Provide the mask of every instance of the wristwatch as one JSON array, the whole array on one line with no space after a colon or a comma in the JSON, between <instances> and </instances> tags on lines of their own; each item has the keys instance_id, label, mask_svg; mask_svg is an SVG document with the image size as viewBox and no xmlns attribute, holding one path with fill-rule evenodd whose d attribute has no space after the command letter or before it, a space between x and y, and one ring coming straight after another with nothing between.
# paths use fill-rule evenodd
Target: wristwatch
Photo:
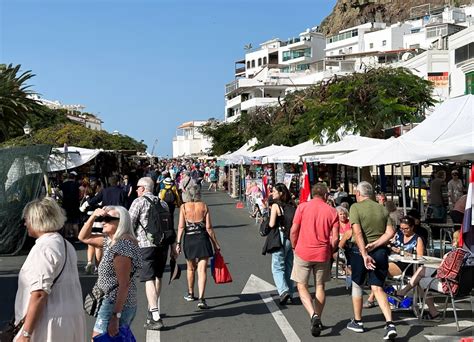
<instances>
[{"instance_id":1,"label":"wristwatch","mask_svg":"<svg viewBox=\"0 0 474 342\"><path fill-rule=\"evenodd\" d=\"M115 312L114 311L113 316L116 316L119 320L121 318L122 314L121 312Z\"/></svg>"},{"instance_id":2,"label":"wristwatch","mask_svg":"<svg viewBox=\"0 0 474 342\"><path fill-rule=\"evenodd\" d=\"M22 330L22 336L26 338L31 338L32 336L32 334L31 334L25 330Z\"/></svg>"}]
</instances>

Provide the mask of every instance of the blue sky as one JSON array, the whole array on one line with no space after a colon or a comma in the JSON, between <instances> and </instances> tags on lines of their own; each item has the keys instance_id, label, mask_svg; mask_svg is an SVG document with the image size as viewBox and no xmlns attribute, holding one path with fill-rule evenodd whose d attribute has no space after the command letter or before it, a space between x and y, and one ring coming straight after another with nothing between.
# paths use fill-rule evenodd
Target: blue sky
<instances>
[{"instance_id":1,"label":"blue sky","mask_svg":"<svg viewBox=\"0 0 474 342\"><path fill-rule=\"evenodd\" d=\"M285 40L317 24L331 12L336 0L268 0L240 1L218 0L159 0L149 1L97 0L93 1L47 0L0 0L0 63L21 64L24 70L31 70L37 75L32 81L33 89L47 99L58 100L65 104L81 104L86 106L86 111L98 114L108 131L118 130L139 140L143 139L151 152L154 141L159 139L155 154L172 155L172 138L176 133L176 127L186 121L213 118L224 119L224 85L233 80L234 62L244 56L244 45L250 43L255 47L263 41L277 37Z\"/></svg>"}]
</instances>

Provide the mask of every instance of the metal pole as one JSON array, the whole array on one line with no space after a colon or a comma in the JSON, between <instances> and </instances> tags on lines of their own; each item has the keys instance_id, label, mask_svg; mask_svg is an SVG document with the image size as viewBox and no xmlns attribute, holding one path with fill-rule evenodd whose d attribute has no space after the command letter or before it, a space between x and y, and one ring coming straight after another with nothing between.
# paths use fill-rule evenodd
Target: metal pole
<instances>
[{"instance_id":1,"label":"metal pole","mask_svg":"<svg viewBox=\"0 0 474 342\"><path fill-rule=\"evenodd\" d=\"M403 209L404 217L407 213L406 206L406 200L405 185L404 170L403 163L401 163L401 175L402 189L402 193Z\"/></svg>"}]
</instances>

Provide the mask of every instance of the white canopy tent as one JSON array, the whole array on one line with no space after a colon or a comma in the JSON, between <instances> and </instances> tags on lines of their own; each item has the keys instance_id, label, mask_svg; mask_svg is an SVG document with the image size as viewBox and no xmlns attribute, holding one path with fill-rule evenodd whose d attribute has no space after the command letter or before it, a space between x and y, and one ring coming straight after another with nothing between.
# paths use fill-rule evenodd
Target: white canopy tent
<instances>
[{"instance_id":1,"label":"white canopy tent","mask_svg":"<svg viewBox=\"0 0 474 342\"><path fill-rule=\"evenodd\" d=\"M253 159L261 159L266 156L285 151L289 148L288 146L280 145L271 145L269 146L268 146L252 152L248 155Z\"/></svg>"},{"instance_id":2,"label":"white canopy tent","mask_svg":"<svg viewBox=\"0 0 474 342\"><path fill-rule=\"evenodd\" d=\"M47 164L48 171L52 172L75 168L87 163L96 157L99 153L104 151L99 149L88 149L71 146L67 148L67 153L65 152L63 147L59 148L53 148Z\"/></svg>"},{"instance_id":3,"label":"white canopy tent","mask_svg":"<svg viewBox=\"0 0 474 342\"><path fill-rule=\"evenodd\" d=\"M309 140L299 144L288 148L271 155L269 155L263 159L263 163L297 163L301 161L301 156L305 153L310 150L314 151L323 146L313 142L313 140Z\"/></svg>"},{"instance_id":4,"label":"white canopy tent","mask_svg":"<svg viewBox=\"0 0 474 342\"><path fill-rule=\"evenodd\" d=\"M309 162L326 162L339 156L345 153L369 147L374 146L385 140L353 135L347 135L340 141L323 146L313 151L307 152L302 156L302 160Z\"/></svg>"},{"instance_id":5,"label":"white canopy tent","mask_svg":"<svg viewBox=\"0 0 474 342\"><path fill-rule=\"evenodd\" d=\"M449 159L453 160L474 159L474 95L466 95L460 97L447 100L437 107L433 113L415 128L399 138L394 138L381 142L375 146L363 149L335 158L327 163L341 164L361 167L365 166L401 163L418 163L423 161Z\"/></svg>"}]
</instances>

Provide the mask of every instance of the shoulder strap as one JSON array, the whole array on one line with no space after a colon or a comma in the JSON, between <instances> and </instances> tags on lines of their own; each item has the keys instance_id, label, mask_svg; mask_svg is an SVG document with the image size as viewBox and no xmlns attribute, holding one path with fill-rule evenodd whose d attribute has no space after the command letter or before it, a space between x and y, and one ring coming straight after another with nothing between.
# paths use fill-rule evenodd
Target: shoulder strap
<instances>
[{"instance_id":1,"label":"shoulder strap","mask_svg":"<svg viewBox=\"0 0 474 342\"><path fill-rule=\"evenodd\" d=\"M153 200L146 196L143 196L143 198L145 198L152 206L156 204ZM141 227L145 230L146 230L145 226L141 223L140 218L139 216L138 218L138 222Z\"/></svg>"},{"instance_id":2,"label":"shoulder strap","mask_svg":"<svg viewBox=\"0 0 474 342\"><path fill-rule=\"evenodd\" d=\"M54 286L57 281L63 272L67 262L67 258L68 254L67 249L67 244L65 239L63 238L64 245L65 251L65 260L61 270L57 277L54 279L51 287Z\"/></svg>"}]
</instances>

